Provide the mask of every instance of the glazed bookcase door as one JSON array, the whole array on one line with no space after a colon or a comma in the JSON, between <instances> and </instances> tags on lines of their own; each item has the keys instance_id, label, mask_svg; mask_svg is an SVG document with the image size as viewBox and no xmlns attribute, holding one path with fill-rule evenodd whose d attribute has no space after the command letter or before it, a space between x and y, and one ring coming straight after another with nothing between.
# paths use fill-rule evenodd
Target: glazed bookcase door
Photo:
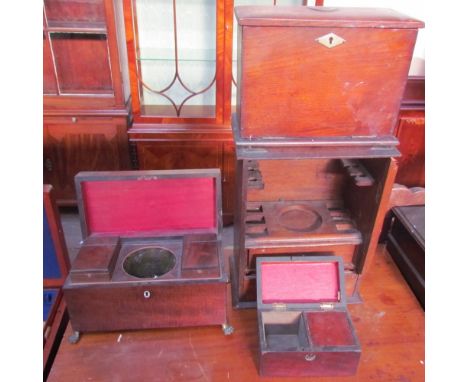
<instances>
[{"instance_id":1,"label":"glazed bookcase door","mask_svg":"<svg viewBox=\"0 0 468 382\"><path fill-rule=\"evenodd\" d=\"M129 68L132 90L132 98L135 121L174 123L187 122L222 123L224 46L224 14L221 0L124 0L124 7L126 27Z\"/></svg>"},{"instance_id":2,"label":"glazed bookcase door","mask_svg":"<svg viewBox=\"0 0 468 382\"><path fill-rule=\"evenodd\" d=\"M63 107L67 101L74 102L74 107L96 108L100 106L114 106L118 104L123 104L123 92L117 55L117 44L114 26L114 6L112 0L43 0L43 42L44 50L43 54L44 72L43 90L45 107L54 105Z\"/></svg>"}]
</instances>

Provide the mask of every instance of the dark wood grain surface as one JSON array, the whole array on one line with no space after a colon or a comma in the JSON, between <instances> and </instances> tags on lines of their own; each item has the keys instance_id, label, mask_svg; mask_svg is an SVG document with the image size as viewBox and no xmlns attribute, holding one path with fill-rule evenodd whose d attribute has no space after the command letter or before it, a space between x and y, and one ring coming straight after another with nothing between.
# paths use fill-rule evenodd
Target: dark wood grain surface
<instances>
[{"instance_id":1,"label":"dark wood grain surface","mask_svg":"<svg viewBox=\"0 0 468 382\"><path fill-rule=\"evenodd\" d=\"M258 374L258 354L257 313L255 309L245 310L228 310L236 332L230 336L224 336L219 327L171 329L91 334L85 334L77 345L70 345L64 337L48 381L140 381L278 381L278 379L260 378ZM384 248L380 247L374 259L373 270L362 283L361 292L364 303L350 306L349 311L362 347L362 355L356 376L339 378L342 382L393 381L424 382L424 312ZM337 378L313 378L318 382L333 382ZM298 381L311 379L291 379L285 378L281 381ZM66 336L72 333L68 326Z\"/></svg>"},{"instance_id":2,"label":"dark wood grain surface","mask_svg":"<svg viewBox=\"0 0 468 382\"><path fill-rule=\"evenodd\" d=\"M372 137L392 135L398 118L398 111L405 87L418 27L423 27L422 23L390 10L346 8L256 7L238 7L235 12L241 27L239 31L238 68L238 94L237 111L240 121L240 133L242 137L313 137L366 136ZM331 47L322 45L321 38L343 42Z\"/></svg>"}]
</instances>

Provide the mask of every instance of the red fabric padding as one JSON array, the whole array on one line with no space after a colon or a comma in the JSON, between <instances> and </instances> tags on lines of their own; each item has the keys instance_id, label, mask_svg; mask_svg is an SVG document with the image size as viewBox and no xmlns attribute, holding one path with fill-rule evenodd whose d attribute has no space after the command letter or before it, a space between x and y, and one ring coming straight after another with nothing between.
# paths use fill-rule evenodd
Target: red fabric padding
<instances>
[{"instance_id":1,"label":"red fabric padding","mask_svg":"<svg viewBox=\"0 0 468 382\"><path fill-rule=\"evenodd\" d=\"M338 300L339 282L339 270L337 262L322 263L314 262L267 262L261 264L261 276L262 300L264 304L279 303L299 303L332 302Z\"/></svg>"},{"instance_id":2,"label":"red fabric padding","mask_svg":"<svg viewBox=\"0 0 468 382\"><path fill-rule=\"evenodd\" d=\"M354 345L355 341L352 334L352 330L348 321L347 314L344 312L314 312L306 314L307 320L311 335L313 344L320 346L327 346Z\"/></svg>"},{"instance_id":3,"label":"red fabric padding","mask_svg":"<svg viewBox=\"0 0 468 382\"><path fill-rule=\"evenodd\" d=\"M95 181L86 181L82 183L82 193L86 218L89 234L103 233L123 236L138 233L157 233L163 231L181 231L193 229L216 229L216 186L214 178L180 178L178 179L155 179Z\"/></svg>"}]
</instances>

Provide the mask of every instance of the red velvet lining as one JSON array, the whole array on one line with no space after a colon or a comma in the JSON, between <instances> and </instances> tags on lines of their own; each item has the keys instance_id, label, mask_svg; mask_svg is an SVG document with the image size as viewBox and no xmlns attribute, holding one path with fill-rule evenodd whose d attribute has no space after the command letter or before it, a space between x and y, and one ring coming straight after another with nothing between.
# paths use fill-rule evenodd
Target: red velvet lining
<instances>
[{"instance_id":1,"label":"red velvet lining","mask_svg":"<svg viewBox=\"0 0 468 382\"><path fill-rule=\"evenodd\" d=\"M89 181L82 182L82 191L86 220L89 234L101 233L123 235L135 233L148 233L162 231L181 231L193 229L213 229L217 227L216 210L216 189L215 178L180 178L172 179Z\"/></svg>"},{"instance_id":2,"label":"red velvet lining","mask_svg":"<svg viewBox=\"0 0 468 382\"><path fill-rule=\"evenodd\" d=\"M312 338L313 344L320 346L354 345L355 341L345 312L315 312L313 313L307 313L306 315Z\"/></svg>"},{"instance_id":3,"label":"red velvet lining","mask_svg":"<svg viewBox=\"0 0 468 382\"><path fill-rule=\"evenodd\" d=\"M301 303L328 302L338 301L339 281L339 270L337 262L320 263L318 262L266 262L261 264L261 276L262 300L264 304L279 303Z\"/></svg>"}]
</instances>

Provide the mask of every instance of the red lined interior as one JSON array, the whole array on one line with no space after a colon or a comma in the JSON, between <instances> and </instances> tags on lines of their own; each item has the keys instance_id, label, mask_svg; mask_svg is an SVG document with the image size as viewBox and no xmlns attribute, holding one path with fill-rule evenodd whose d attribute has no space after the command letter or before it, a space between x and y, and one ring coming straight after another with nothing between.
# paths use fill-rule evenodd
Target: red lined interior
<instances>
[{"instance_id":1,"label":"red lined interior","mask_svg":"<svg viewBox=\"0 0 468 382\"><path fill-rule=\"evenodd\" d=\"M355 341L345 312L314 312L312 313L307 313L306 315L312 338L313 345L324 346L353 345Z\"/></svg>"},{"instance_id":2,"label":"red lined interior","mask_svg":"<svg viewBox=\"0 0 468 382\"><path fill-rule=\"evenodd\" d=\"M337 262L329 262L325 263L313 262L266 262L261 264L261 274L262 302L266 304L277 303L300 303L331 302L338 301L339 281L339 270Z\"/></svg>"},{"instance_id":3,"label":"red lined interior","mask_svg":"<svg viewBox=\"0 0 468 382\"><path fill-rule=\"evenodd\" d=\"M137 233L157 233L163 231L181 231L195 229L216 229L217 225L216 214L216 186L214 178L172 178L170 179L139 179L125 180L83 181L82 186L82 193L88 230L88 235L99 233L114 234L122 236Z\"/></svg>"}]
</instances>

